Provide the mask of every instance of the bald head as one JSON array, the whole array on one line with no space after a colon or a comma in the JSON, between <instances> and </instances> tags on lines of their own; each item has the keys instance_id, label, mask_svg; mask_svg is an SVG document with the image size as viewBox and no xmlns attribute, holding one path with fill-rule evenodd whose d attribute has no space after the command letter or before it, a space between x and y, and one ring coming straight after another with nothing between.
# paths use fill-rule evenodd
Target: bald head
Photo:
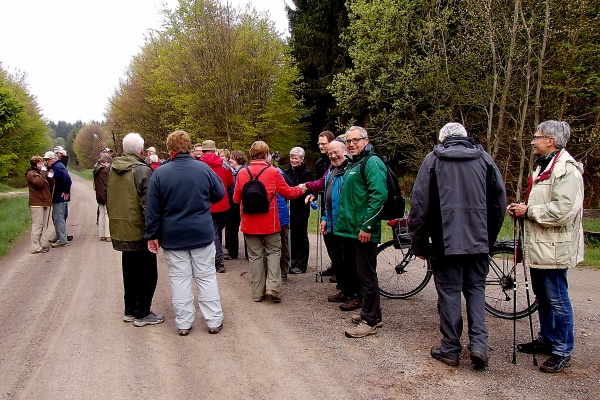
<instances>
[{"instance_id":1,"label":"bald head","mask_svg":"<svg viewBox=\"0 0 600 400\"><path fill-rule=\"evenodd\" d=\"M345 159L346 149L346 145L342 142L338 140L334 140L328 144L327 148L327 152L330 160L336 167L341 165Z\"/></svg>"}]
</instances>

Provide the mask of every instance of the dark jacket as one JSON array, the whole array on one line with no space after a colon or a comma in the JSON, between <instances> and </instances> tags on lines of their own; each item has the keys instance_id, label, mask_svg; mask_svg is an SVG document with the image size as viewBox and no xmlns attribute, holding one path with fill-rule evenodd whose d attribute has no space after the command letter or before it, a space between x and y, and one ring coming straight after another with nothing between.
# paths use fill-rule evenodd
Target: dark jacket
<instances>
[{"instance_id":1,"label":"dark jacket","mask_svg":"<svg viewBox=\"0 0 600 400\"><path fill-rule=\"evenodd\" d=\"M414 255L429 257L470 254L486 254L490 252L502 225L506 209L506 196L504 184L499 171L490 155L486 153L481 145L475 145L467 138L452 137L447 139L426 156L420 168L412 192L409 225Z\"/></svg>"},{"instance_id":2,"label":"dark jacket","mask_svg":"<svg viewBox=\"0 0 600 400\"><path fill-rule=\"evenodd\" d=\"M146 201L148 185L153 171L143 160L140 156L124 153L114 160L108 176L107 195L107 209L109 217L109 225L113 248L119 251L142 251L147 248L147 242L144 238Z\"/></svg>"},{"instance_id":3,"label":"dark jacket","mask_svg":"<svg viewBox=\"0 0 600 400\"><path fill-rule=\"evenodd\" d=\"M301 183L312 182L313 178L312 174L306 165L303 163L297 167L288 166L288 167L284 172L292 183L290 186L296 186ZM310 211L310 206L304 203L307 192L298 198L290 201L290 214L293 219L302 218L308 218Z\"/></svg>"},{"instance_id":4,"label":"dark jacket","mask_svg":"<svg viewBox=\"0 0 600 400\"><path fill-rule=\"evenodd\" d=\"M324 176L329 169L331 165L331 161L327 153L323 153L325 154L320 154L320 157L315 164L315 173L316 171L315 177L317 180Z\"/></svg>"},{"instance_id":5,"label":"dark jacket","mask_svg":"<svg viewBox=\"0 0 600 400\"><path fill-rule=\"evenodd\" d=\"M146 223L145 236L147 240L157 239L163 248L169 250L178 250L198 248L206 246L214 241L214 232L211 214L211 205L226 199L224 186L218 175L205 163L196 161L188 154L180 153L156 170L152 176L148 190L146 214L145 219Z\"/></svg>"},{"instance_id":6,"label":"dark jacket","mask_svg":"<svg viewBox=\"0 0 600 400\"><path fill-rule=\"evenodd\" d=\"M93 184L96 195L96 199L97 203L101 205L105 205L106 203L107 190L108 176L110 168L105 166L99 162L98 162L93 170L93 177L94 179Z\"/></svg>"},{"instance_id":7,"label":"dark jacket","mask_svg":"<svg viewBox=\"0 0 600 400\"><path fill-rule=\"evenodd\" d=\"M70 194L71 187L72 183L70 176L65 166L61 161L57 160L50 168L54 173L53 178L55 183L53 199L53 203L59 203L67 201L70 201L70 196L68 200L63 199L63 194Z\"/></svg>"}]
</instances>

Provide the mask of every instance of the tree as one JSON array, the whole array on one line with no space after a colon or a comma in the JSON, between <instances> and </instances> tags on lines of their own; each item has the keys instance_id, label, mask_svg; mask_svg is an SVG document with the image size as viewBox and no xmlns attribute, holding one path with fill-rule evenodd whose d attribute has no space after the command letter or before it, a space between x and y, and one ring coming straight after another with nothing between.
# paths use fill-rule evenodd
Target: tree
<instances>
[{"instance_id":1,"label":"tree","mask_svg":"<svg viewBox=\"0 0 600 400\"><path fill-rule=\"evenodd\" d=\"M246 148L259 137L276 147L282 142L286 146L277 150L287 149L290 143L306 143L306 134L299 120L306 113L294 94L299 84L299 75L291 57L287 54L285 44L278 35L272 23L252 9L243 12L210 0L182 0L175 11L166 11L162 30L151 33L142 51L133 61L127 74L113 97L108 111L109 123L118 123L124 131L140 131L148 143L161 144L169 132L175 129L185 129L195 142L211 138L221 146L232 148Z\"/></svg>"},{"instance_id":2,"label":"tree","mask_svg":"<svg viewBox=\"0 0 600 400\"><path fill-rule=\"evenodd\" d=\"M73 142L73 149L78 161L79 165L85 168L92 168L99 158L99 155L103 148L102 144L108 147L112 147L114 146L108 133L104 127L97 123L85 124L78 132Z\"/></svg>"},{"instance_id":3,"label":"tree","mask_svg":"<svg viewBox=\"0 0 600 400\"><path fill-rule=\"evenodd\" d=\"M311 143L316 146L316 136L323 130L336 131L338 114L334 97L328 90L333 81L333 76L352 66L346 48L341 45L341 37L349 22L347 9L344 0L324 0L320 1L300 0L293 0L294 9L286 5L291 35L290 42L291 55L298 61L298 67L304 83L298 94L305 106L310 111L304 120L308 123L309 130L311 134Z\"/></svg>"},{"instance_id":4,"label":"tree","mask_svg":"<svg viewBox=\"0 0 600 400\"><path fill-rule=\"evenodd\" d=\"M30 95L27 89L26 75L22 74L11 75L3 69L0 62L0 179L5 180L10 179L12 184L23 184L22 175L29 166L29 160L33 155L40 154L50 143L50 139L46 132L46 128L41 118L37 104L34 97Z\"/></svg>"}]
</instances>

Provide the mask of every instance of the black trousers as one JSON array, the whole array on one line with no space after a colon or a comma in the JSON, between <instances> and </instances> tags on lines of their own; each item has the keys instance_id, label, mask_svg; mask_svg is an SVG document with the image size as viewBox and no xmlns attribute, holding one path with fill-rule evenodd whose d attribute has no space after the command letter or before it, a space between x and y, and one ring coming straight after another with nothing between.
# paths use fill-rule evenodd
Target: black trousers
<instances>
[{"instance_id":1,"label":"black trousers","mask_svg":"<svg viewBox=\"0 0 600 400\"><path fill-rule=\"evenodd\" d=\"M307 232L309 215L302 214L298 216L291 215L290 226L290 236L291 268L296 268L306 273L308 262L310 245Z\"/></svg>"},{"instance_id":2,"label":"black trousers","mask_svg":"<svg viewBox=\"0 0 600 400\"><path fill-rule=\"evenodd\" d=\"M356 259L356 239L342 237L333 234L329 234L332 254L332 266L336 274L337 284L340 290L345 296L360 299L363 297L361 293L357 272Z\"/></svg>"},{"instance_id":3,"label":"black trousers","mask_svg":"<svg viewBox=\"0 0 600 400\"><path fill-rule=\"evenodd\" d=\"M144 318L150 313L152 300L157 284L158 277L157 270L157 256L146 249L142 251L122 251L122 268L124 288L125 315L133 315L137 318Z\"/></svg>"},{"instance_id":4,"label":"black trousers","mask_svg":"<svg viewBox=\"0 0 600 400\"><path fill-rule=\"evenodd\" d=\"M380 298L376 268L377 260L377 244L373 242L362 243L357 239L353 239L356 250L356 258L357 274L361 292L364 300L364 305L360 314L362 319L372 326L382 320L380 302Z\"/></svg>"},{"instance_id":5,"label":"black trousers","mask_svg":"<svg viewBox=\"0 0 600 400\"><path fill-rule=\"evenodd\" d=\"M240 210L240 206L230 201L230 208L227 212L226 216L225 235L225 245L229 255L233 259L237 259L239 254L239 230L241 221Z\"/></svg>"}]
</instances>

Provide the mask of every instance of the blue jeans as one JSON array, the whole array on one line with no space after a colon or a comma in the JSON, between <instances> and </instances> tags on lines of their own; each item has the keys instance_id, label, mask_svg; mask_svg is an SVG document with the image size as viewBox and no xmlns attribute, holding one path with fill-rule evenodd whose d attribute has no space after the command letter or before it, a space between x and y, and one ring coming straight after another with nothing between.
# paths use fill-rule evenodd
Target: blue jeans
<instances>
[{"instance_id":1,"label":"blue jeans","mask_svg":"<svg viewBox=\"0 0 600 400\"><path fill-rule=\"evenodd\" d=\"M542 343L550 344L552 347L552 353L561 356L569 356L572 352L574 345L574 319L572 307L568 293L567 269L544 269L530 268L532 288L539 305L538 312L540 327L538 338Z\"/></svg>"},{"instance_id":2,"label":"blue jeans","mask_svg":"<svg viewBox=\"0 0 600 400\"><path fill-rule=\"evenodd\" d=\"M57 242L61 244L67 244L68 242L66 228L66 212L67 202L62 202L58 203L52 203L52 217L55 229Z\"/></svg>"}]
</instances>

